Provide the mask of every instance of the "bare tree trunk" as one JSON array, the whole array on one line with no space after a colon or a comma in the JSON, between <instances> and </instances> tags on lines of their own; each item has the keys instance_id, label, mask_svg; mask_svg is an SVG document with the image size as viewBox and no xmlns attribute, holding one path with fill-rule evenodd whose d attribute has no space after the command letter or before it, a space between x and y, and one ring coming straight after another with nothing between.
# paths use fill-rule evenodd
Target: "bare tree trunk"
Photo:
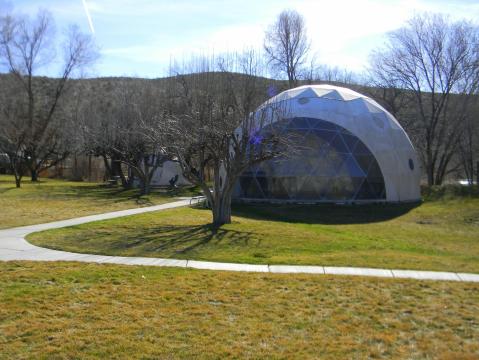
<instances>
[{"instance_id":1,"label":"bare tree trunk","mask_svg":"<svg viewBox=\"0 0 479 360\"><path fill-rule=\"evenodd\" d=\"M92 181L91 177L92 173L92 156L90 153L88 156L88 181L90 182ZM75 163L76 161L76 154L75 156Z\"/></svg>"},{"instance_id":2,"label":"bare tree trunk","mask_svg":"<svg viewBox=\"0 0 479 360\"><path fill-rule=\"evenodd\" d=\"M142 172L137 169L133 168L132 174L133 173L138 177L140 184L140 195L148 195L150 192L150 185L149 176Z\"/></svg>"},{"instance_id":3,"label":"bare tree trunk","mask_svg":"<svg viewBox=\"0 0 479 360\"><path fill-rule=\"evenodd\" d=\"M149 195L151 191L151 187L150 182L147 175L147 177L146 178L141 180L142 184L141 191L141 195Z\"/></svg>"},{"instance_id":4,"label":"bare tree trunk","mask_svg":"<svg viewBox=\"0 0 479 360\"><path fill-rule=\"evenodd\" d=\"M135 177L135 172L133 171L131 166L128 166L128 170L127 168L128 173L128 177L127 181L125 178L126 184L125 182L126 189L132 188L134 183Z\"/></svg>"},{"instance_id":5,"label":"bare tree trunk","mask_svg":"<svg viewBox=\"0 0 479 360\"><path fill-rule=\"evenodd\" d=\"M10 166L15 179L16 188L20 188L21 186L21 180L23 176L23 172L21 170L19 171L18 165L14 159L13 161L14 157L13 156L9 156L10 160Z\"/></svg>"},{"instance_id":6,"label":"bare tree trunk","mask_svg":"<svg viewBox=\"0 0 479 360\"><path fill-rule=\"evenodd\" d=\"M105 169L104 181L105 181L111 178L112 174L112 169L106 155L104 154L101 155L101 156L103 160Z\"/></svg>"},{"instance_id":7,"label":"bare tree trunk","mask_svg":"<svg viewBox=\"0 0 479 360\"><path fill-rule=\"evenodd\" d=\"M143 171L138 170L136 171L135 172L139 179L141 184L141 195L149 195L151 192L151 182L153 177L159 166L156 164L152 166L145 165L146 163L146 159L144 156L143 165Z\"/></svg>"},{"instance_id":8,"label":"bare tree trunk","mask_svg":"<svg viewBox=\"0 0 479 360\"><path fill-rule=\"evenodd\" d=\"M75 180L78 178L78 162L77 155L75 152L74 157L74 163L73 168L72 175Z\"/></svg>"},{"instance_id":9,"label":"bare tree trunk","mask_svg":"<svg viewBox=\"0 0 479 360\"><path fill-rule=\"evenodd\" d=\"M215 196L215 202L212 207L213 215L213 226L216 228L220 227L225 224L231 224L231 191L227 191L225 192L221 192Z\"/></svg>"},{"instance_id":10,"label":"bare tree trunk","mask_svg":"<svg viewBox=\"0 0 479 360\"><path fill-rule=\"evenodd\" d=\"M122 185L123 188L128 189L132 187L133 183L133 176L130 180L130 177L127 179L120 165L118 168L118 174L119 174Z\"/></svg>"},{"instance_id":11,"label":"bare tree trunk","mask_svg":"<svg viewBox=\"0 0 479 360\"><path fill-rule=\"evenodd\" d=\"M132 184L132 177L130 175L128 181L122 169L121 162L118 156L116 155L112 157L111 161L110 174L113 176L119 176L122 184L123 189L127 189L131 188Z\"/></svg>"},{"instance_id":12,"label":"bare tree trunk","mask_svg":"<svg viewBox=\"0 0 479 360\"><path fill-rule=\"evenodd\" d=\"M15 179L16 188L20 188L21 186L21 181L22 175L18 173L16 169L13 169L13 171Z\"/></svg>"},{"instance_id":13,"label":"bare tree trunk","mask_svg":"<svg viewBox=\"0 0 479 360\"><path fill-rule=\"evenodd\" d=\"M33 182L37 182L38 180L38 171L35 169L31 169L31 181Z\"/></svg>"},{"instance_id":14,"label":"bare tree trunk","mask_svg":"<svg viewBox=\"0 0 479 360\"><path fill-rule=\"evenodd\" d=\"M430 186L435 185L434 180L434 169L432 165L431 165L429 161L428 161L426 165L427 178L428 182L428 186Z\"/></svg>"}]
</instances>

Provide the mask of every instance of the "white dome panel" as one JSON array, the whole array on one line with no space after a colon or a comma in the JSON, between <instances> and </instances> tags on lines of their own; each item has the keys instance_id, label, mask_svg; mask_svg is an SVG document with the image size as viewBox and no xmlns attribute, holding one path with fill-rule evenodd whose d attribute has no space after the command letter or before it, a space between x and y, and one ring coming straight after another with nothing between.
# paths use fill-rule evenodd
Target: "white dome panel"
<instances>
[{"instance_id":1,"label":"white dome panel","mask_svg":"<svg viewBox=\"0 0 479 360\"><path fill-rule=\"evenodd\" d=\"M308 189L319 197L323 189L338 190L351 188L358 189L355 198L364 200L377 184L372 181L369 190L359 183L354 183L356 174L359 180L369 163L368 156L373 156L380 170L374 170L375 174L381 172L384 181L385 201L416 201L420 199L419 183L420 179L420 168L417 155L407 135L396 119L374 100L350 89L329 85L308 85L285 91L267 101L259 109L274 108L279 111L272 121L303 118L314 119L323 127L329 123L336 127L336 135L331 139L324 138L329 130L304 129L308 133L316 133L319 141L329 141L338 148L347 148L351 153L340 155L337 159L339 172L334 179L328 180L317 178L313 182L314 170L305 178L298 179L295 187ZM297 169L309 166L320 169L321 156L328 156L321 150L316 159L305 159L305 163ZM287 188L291 178L276 178L271 186L275 189ZM369 150L364 150L364 155L352 153L360 151L350 149L358 141ZM261 187L262 178L255 178L255 185ZM351 179L342 178L342 174L350 171ZM297 192L296 197L307 196ZM360 172L354 164L359 164ZM363 197L357 197L360 191ZM260 192L265 190L255 189ZM365 160L359 160L365 156Z\"/></svg>"}]
</instances>

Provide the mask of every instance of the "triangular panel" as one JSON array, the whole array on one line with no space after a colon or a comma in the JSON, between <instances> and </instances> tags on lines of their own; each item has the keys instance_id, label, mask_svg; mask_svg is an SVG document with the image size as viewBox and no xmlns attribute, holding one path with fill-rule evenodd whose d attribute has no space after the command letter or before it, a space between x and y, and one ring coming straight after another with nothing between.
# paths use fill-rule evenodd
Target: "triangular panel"
<instances>
[{"instance_id":1,"label":"triangular panel","mask_svg":"<svg viewBox=\"0 0 479 360\"><path fill-rule=\"evenodd\" d=\"M275 199L289 199L289 195L286 189L283 184L282 178L271 178L270 181L269 197Z\"/></svg>"},{"instance_id":2,"label":"triangular panel","mask_svg":"<svg viewBox=\"0 0 479 360\"><path fill-rule=\"evenodd\" d=\"M334 90L331 91L321 96L323 98L329 99L336 100L344 101L343 97L341 95L338 91Z\"/></svg>"},{"instance_id":3,"label":"triangular panel","mask_svg":"<svg viewBox=\"0 0 479 360\"><path fill-rule=\"evenodd\" d=\"M352 153L356 145L359 140L356 136L343 133L342 134L343 139L347 146L350 152Z\"/></svg>"},{"instance_id":4,"label":"triangular panel","mask_svg":"<svg viewBox=\"0 0 479 360\"><path fill-rule=\"evenodd\" d=\"M290 123L289 126L290 129L308 129L310 128L309 123L307 119L302 117L296 117L298 118L293 118Z\"/></svg>"},{"instance_id":5,"label":"triangular panel","mask_svg":"<svg viewBox=\"0 0 479 360\"><path fill-rule=\"evenodd\" d=\"M354 154L362 155L367 154L371 154L371 153L367 147L360 141L358 141L353 151Z\"/></svg>"},{"instance_id":6,"label":"triangular panel","mask_svg":"<svg viewBox=\"0 0 479 360\"><path fill-rule=\"evenodd\" d=\"M295 95L295 97L302 98L317 98L318 96L317 92L312 88L308 87Z\"/></svg>"},{"instance_id":7,"label":"triangular panel","mask_svg":"<svg viewBox=\"0 0 479 360\"><path fill-rule=\"evenodd\" d=\"M358 155L354 155L354 157L356 161L363 171L364 172L367 174L371 164L374 160L374 158L372 154L370 154L364 155L360 154Z\"/></svg>"},{"instance_id":8,"label":"triangular panel","mask_svg":"<svg viewBox=\"0 0 479 360\"><path fill-rule=\"evenodd\" d=\"M259 198L263 198L267 197L264 195L268 193L267 187L268 185L267 178L265 177L260 177L258 176L254 178L257 185L257 187L259 191Z\"/></svg>"},{"instance_id":9,"label":"triangular panel","mask_svg":"<svg viewBox=\"0 0 479 360\"><path fill-rule=\"evenodd\" d=\"M366 178L358 190L355 197L359 200L373 199L374 198L374 194L372 192L368 182Z\"/></svg>"},{"instance_id":10,"label":"triangular panel","mask_svg":"<svg viewBox=\"0 0 479 360\"><path fill-rule=\"evenodd\" d=\"M336 137L331 141L331 145L337 152L344 153L350 153L350 151L349 149L344 142L342 137L340 133L338 132Z\"/></svg>"},{"instance_id":11,"label":"triangular panel","mask_svg":"<svg viewBox=\"0 0 479 360\"><path fill-rule=\"evenodd\" d=\"M335 131L339 128L333 123L328 121L320 120L318 119L314 124L313 128L316 129L322 129Z\"/></svg>"},{"instance_id":12,"label":"triangular panel","mask_svg":"<svg viewBox=\"0 0 479 360\"><path fill-rule=\"evenodd\" d=\"M324 143L330 144L330 142L334 139L338 132L334 131L320 129L310 130L310 134L313 134L320 139L321 143L321 147L322 147Z\"/></svg>"},{"instance_id":13,"label":"triangular panel","mask_svg":"<svg viewBox=\"0 0 479 360\"><path fill-rule=\"evenodd\" d=\"M344 161L337 173L337 176L342 176L361 177L365 177L366 175L364 171L361 168L356 161L353 156L348 156Z\"/></svg>"}]
</instances>

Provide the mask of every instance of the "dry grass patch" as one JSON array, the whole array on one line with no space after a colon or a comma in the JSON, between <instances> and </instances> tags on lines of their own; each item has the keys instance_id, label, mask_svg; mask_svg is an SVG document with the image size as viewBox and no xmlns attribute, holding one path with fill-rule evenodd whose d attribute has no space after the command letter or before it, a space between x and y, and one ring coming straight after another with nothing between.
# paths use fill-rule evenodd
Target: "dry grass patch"
<instances>
[{"instance_id":1,"label":"dry grass patch","mask_svg":"<svg viewBox=\"0 0 479 360\"><path fill-rule=\"evenodd\" d=\"M239 358L318 358L327 359L350 358L416 359L435 358L479 358L479 284L465 283L296 275L252 274L106 265L16 262L0 264L0 357L41 359L62 358Z\"/></svg>"},{"instance_id":2,"label":"dry grass patch","mask_svg":"<svg viewBox=\"0 0 479 360\"><path fill-rule=\"evenodd\" d=\"M172 194L155 191L150 196L138 196L138 189L124 190L120 187L106 187L99 183L79 182L74 182L62 180L41 178L39 182L35 183L25 180L20 189L15 188L13 176L0 175L0 229L41 223L130 208L155 205L175 200ZM185 191L184 195L189 195L189 191Z\"/></svg>"}]
</instances>

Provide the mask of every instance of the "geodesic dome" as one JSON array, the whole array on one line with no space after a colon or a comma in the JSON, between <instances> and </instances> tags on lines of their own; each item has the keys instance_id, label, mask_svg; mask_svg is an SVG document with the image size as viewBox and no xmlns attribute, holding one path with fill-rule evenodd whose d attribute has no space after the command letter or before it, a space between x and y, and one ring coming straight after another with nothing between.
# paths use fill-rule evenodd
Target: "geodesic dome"
<instances>
[{"instance_id":1,"label":"geodesic dome","mask_svg":"<svg viewBox=\"0 0 479 360\"><path fill-rule=\"evenodd\" d=\"M296 141L301 145L294 155L266 161L250 168L242 174L235 188L234 198L248 200L299 202L391 202L416 201L420 199L420 169L416 153L407 135L396 119L375 101L368 97L349 89L328 85L308 85L285 91L267 101L262 107L270 107L280 103L285 112L279 117L271 120L275 127L287 132L294 132Z\"/></svg>"}]
</instances>

